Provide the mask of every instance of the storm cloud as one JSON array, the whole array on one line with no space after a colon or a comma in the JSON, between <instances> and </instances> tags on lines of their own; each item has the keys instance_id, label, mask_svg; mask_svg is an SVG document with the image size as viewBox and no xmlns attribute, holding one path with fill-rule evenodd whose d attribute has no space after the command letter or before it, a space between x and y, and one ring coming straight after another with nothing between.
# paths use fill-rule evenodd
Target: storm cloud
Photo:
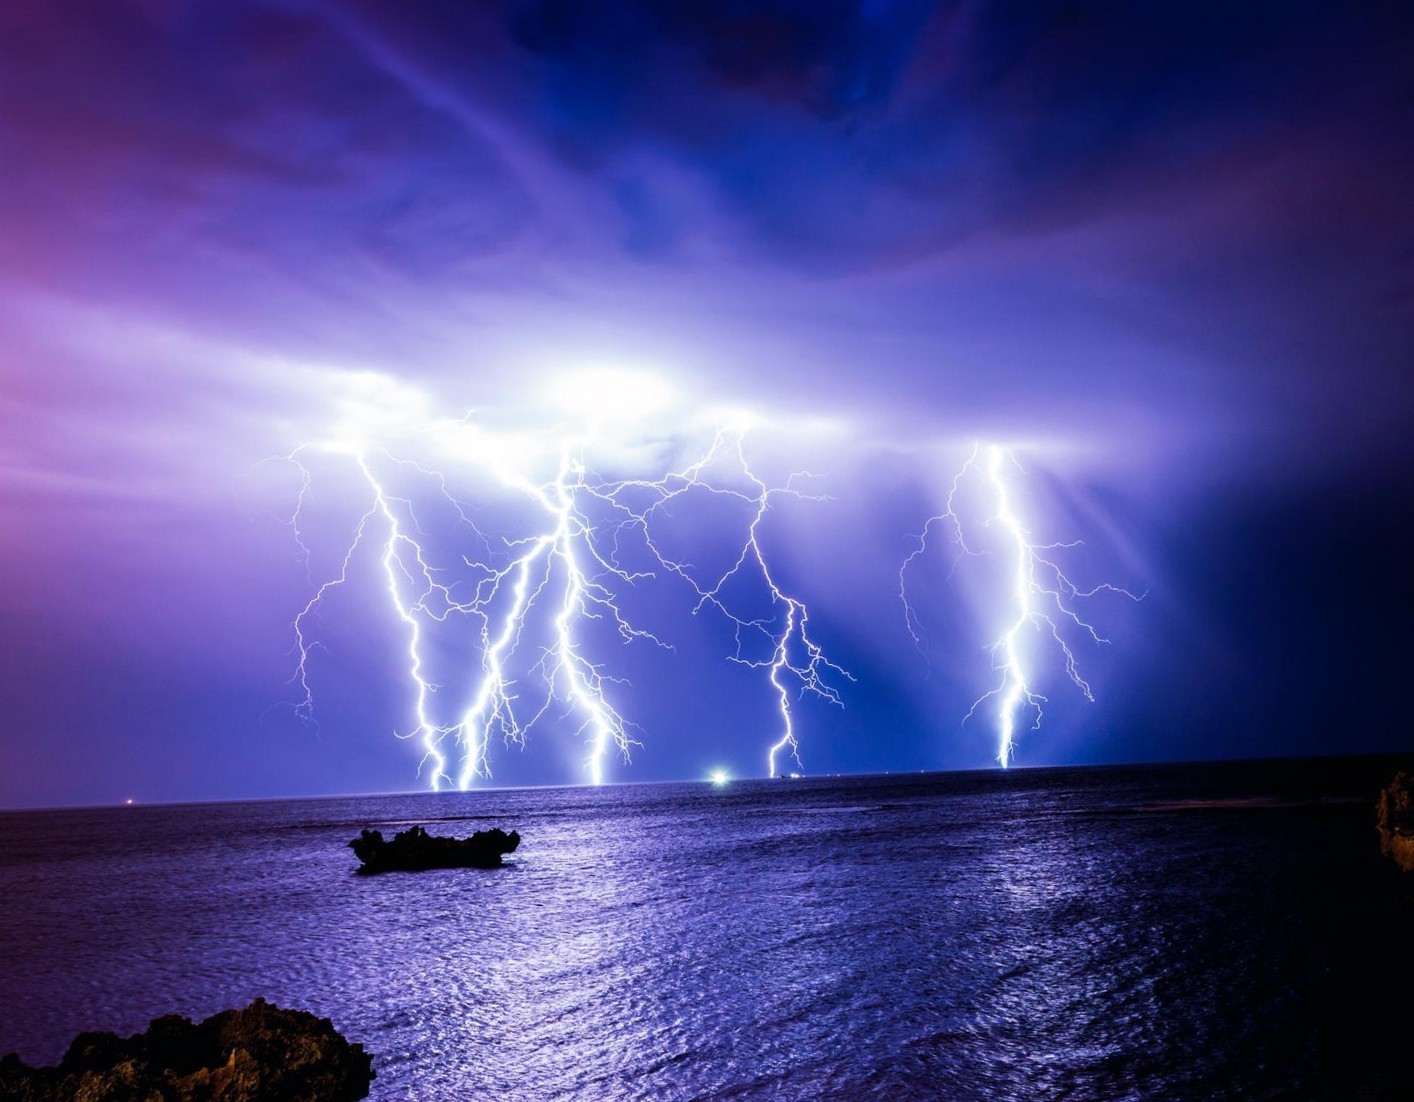
<instances>
[{"instance_id":1,"label":"storm cloud","mask_svg":"<svg viewBox=\"0 0 1414 1102\"><path fill-rule=\"evenodd\" d=\"M1414 15L1407 4L759 2L227 3L112 2L81 10L20 0L0 10L0 464L5 648L22 658L7 682L9 775L53 774L61 745L120 746L132 726L169 727L201 693L162 689L160 631L230 703L221 722L234 730L278 695L286 614L304 591L254 469L324 425L348 381L373 373L434 394L452 416L472 408L509 419L564 371L613 364L659 374L692 399L836 425L844 442L810 446L833 459L837 560L801 568L834 594L840 646L873 656L888 587L839 589L887 572L973 438L1029 445L1070 521L1103 531L1114 565L1147 579L1156 610L1132 666L1114 665L1118 699L1090 746L1116 758L1152 752L1123 733L1154 699L1181 711L1182 685L1212 673L1214 709L1296 662L1346 669L1321 643L1373 630L1386 606L1409 610L1407 584L1374 603L1333 596L1324 582L1381 557L1408 524L1388 512L1410 490L1414 282ZM69 673L52 655L90 653L97 637L136 648L87 674L108 704L42 719ZM896 664L884 663L862 697L908 726L940 703ZM103 766L34 795L7 778L0 801L97 798ZM907 756L901 734L877 754L839 754L839 768L878 768ZM1176 736L1152 753L1181 756L1229 749L1218 737ZM1271 559L1307 537L1318 544L1271 589ZM196 766L183 792L226 792ZM336 785L372 785L373 766L341 772ZM973 762L936 746L911 763ZM1236 748L1274 745L1275 720ZM804 563L828 533L795 535ZM239 791L265 790L257 772L236 770ZM1354 725L1372 731L1383 714L1371 703ZM1341 715L1341 692L1330 687L1321 714ZM1199 654L1239 656L1204 673ZM317 749L294 775L319 777ZM1215 576L1205 547L1231 561Z\"/></svg>"}]
</instances>

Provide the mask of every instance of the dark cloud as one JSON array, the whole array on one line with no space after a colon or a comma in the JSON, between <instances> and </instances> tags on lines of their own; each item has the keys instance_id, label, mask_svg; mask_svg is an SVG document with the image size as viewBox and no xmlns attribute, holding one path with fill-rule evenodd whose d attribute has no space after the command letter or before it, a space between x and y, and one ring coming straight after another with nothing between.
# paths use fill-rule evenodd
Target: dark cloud
<instances>
[{"instance_id":1,"label":"dark cloud","mask_svg":"<svg viewBox=\"0 0 1414 1102\"><path fill-rule=\"evenodd\" d=\"M103 298L242 340L378 360L426 375L455 371L457 349L511 348L538 333L635 359L710 332L732 350L706 369L776 402L823 369L822 404L851 403L854 380L889 375L908 402L947 421L1020 403L1021 420L1074 405L1066 361L1094 362L1093 402L1162 400L1177 359L1201 376L1179 417L1229 419L1240 402L1268 401L1282 429L1328 400L1319 383L1357 342L1356 386L1384 438L1409 402L1396 383L1406 347L1414 156L1400 136L1414 128L1407 5L1121 5L1064 3L584 4L523 0L505 5L112 4L79 20L53 5L8 5L0 77L0 141L11 169L0 192L0 278L89 300ZM956 365L969 381L959 390L922 359Z\"/></svg>"},{"instance_id":2,"label":"dark cloud","mask_svg":"<svg viewBox=\"0 0 1414 1102\"><path fill-rule=\"evenodd\" d=\"M1271 140L1333 98L1368 89L1408 117L1408 52L1387 46L1411 31L1407 9L1395 4L1336 10L1327 5L1087 4L752 3L696 6L631 3L585 6L555 1L512 5L506 17L511 35L533 58L535 110L567 157L589 169L642 142L670 150L712 180L740 217L778 243L782 262L799 263L802 248L846 267L892 257L910 240L914 254L1002 224L1068 222L1165 189L1176 172L1198 199L1207 194L1202 175L1223 175L1253 142L1272 155Z\"/></svg>"},{"instance_id":3,"label":"dark cloud","mask_svg":"<svg viewBox=\"0 0 1414 1102\"><path fill-rule=\"evenodd\" d=\"M82 292L140 296L170 312L204 315L227 309L269 310L275 297L294 286L337 299L353 284L454 277L479 261L505 256L525 230L533 208L490 146L369 62L363 49L318 13L239 5L215 5L199 13L114 4L78 19L52 9L11 5L5 16L6 58L0 73L0 123L13 172L0 196L10 270Z\"/></svg>"}]
</instances>

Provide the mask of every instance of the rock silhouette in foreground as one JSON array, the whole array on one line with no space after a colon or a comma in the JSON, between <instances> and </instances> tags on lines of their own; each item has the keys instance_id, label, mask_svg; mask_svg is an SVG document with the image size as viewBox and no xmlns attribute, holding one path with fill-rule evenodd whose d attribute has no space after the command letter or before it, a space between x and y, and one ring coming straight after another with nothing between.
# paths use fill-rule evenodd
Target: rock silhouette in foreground
<instances>
[{"instance_id":1,"label":"rock silhouette in foreground","mask_svg":"<svg viewBox=\"0 0 1414 1102\"><path fill-rule=\"evenodd\" d=\"M1414 775L1401 771L1381 792L1377 800L1378 828L1382 852L1390 856L1406 872L1414 872Z\"/></svg>"},{"instance_id":2,"label":"rock silhouette in foreground","mask_svg":"<svg viewBox=\"0 0 1414 1102\"><path fill-rule=\"evenodd\" d=\"M29 1068L13 1054L0 1059L0 1098L9 1102L353 1102L366 1097L374 1075L371 1058L359 1044L348 1043L327 1020L303 1011L284 1010L257 998L248 1008L224 1011L196 1024L175 1014L157 1018L146 1031L125 1039L104 1031L79 1034L57 1067Z\"/></svg>"},{"instance_id":3,"label":"rock silhouette in foreground","mask_svg":"<svg viewBox=\"0 0 1414 1102\"><path fill-rule=\"evenodd\" d=\"M467 839L446 838L429 835L420 825L396 834L391 841L385 840L380 831L364 829L359 838L348 843L362 863L359 873L370 874L388 871L419 871L436 868L494 868L502 865L502 855L515 851L520 841L519 832L496 829L476 832Z\"/></svg>"}]
</instances>

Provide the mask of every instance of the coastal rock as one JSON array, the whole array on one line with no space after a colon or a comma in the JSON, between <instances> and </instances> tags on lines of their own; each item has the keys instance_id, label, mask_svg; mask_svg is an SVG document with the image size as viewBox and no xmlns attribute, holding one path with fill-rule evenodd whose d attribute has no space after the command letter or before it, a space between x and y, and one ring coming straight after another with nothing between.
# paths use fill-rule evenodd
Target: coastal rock
<instances>
[{"instance_id":1,"label":"coastal rock","mask_svg":"<svg viewBox=\"0 0 1414 1102\"><path fill-rule=\"evenodd\" d=\"M385 840L380 831L364 829L359 838L348 843L362 864L358 872L368 874L390 871L419 871L436 868L493 868L501 866L503 855L514 852L520 841L519 832L496 829L476 832L467 839L446 838L430 835L419 825L396 834L391 841Z\"/></svg>"},{"instance_id":2,"label":"coastal rock","mask_svg":"<svg viewBox=\"0 0 1414 1102\"><path fill-rule=\"evenodd\" d=\"M1414 775L1401 771L1381 792L1377 800L1378 829L1380 837L1381 851L1392 858L1405 872L1414 872Z\"/></svg>"},{"instance_id":3,"label":"coastal rock","mask_svg":"<svg viewBox=\"0 0 1414 1102\"><path fill-rule=\"evenodd\" d=\"M371 1058L359 1044L348 1043L327 1020L303 1011L284 1010L257 998L248 1008L223 1011L197 1024L174 1014L154 1020L146 1031L125 1039L108 1032L80 1033L57 1068L29 1068L13 1054L0 1059L0 1098L6 1102L296 1102L355 1102L366 1097L374 1074Z\"/></svg>"}]
</instances>

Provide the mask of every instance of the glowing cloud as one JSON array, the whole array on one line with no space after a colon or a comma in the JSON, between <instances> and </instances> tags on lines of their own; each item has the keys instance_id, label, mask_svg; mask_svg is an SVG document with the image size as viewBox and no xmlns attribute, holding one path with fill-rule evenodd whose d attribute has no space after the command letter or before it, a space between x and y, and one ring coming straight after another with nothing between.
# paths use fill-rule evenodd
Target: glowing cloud
<instances>
[{"instance_id":1,"label":"glowing cloud","mask_svg":"<svg viewBox=\"0 0 1414 1102\"><path fill-rule=\"evenodd\" d=\"M606 368L585 370L555 376L546 391L547 404L562 413L596 426L624 426L642 422L666 410L677 397L672 387L659 376L630 369Z\"/></svg>"}]
</instances>

